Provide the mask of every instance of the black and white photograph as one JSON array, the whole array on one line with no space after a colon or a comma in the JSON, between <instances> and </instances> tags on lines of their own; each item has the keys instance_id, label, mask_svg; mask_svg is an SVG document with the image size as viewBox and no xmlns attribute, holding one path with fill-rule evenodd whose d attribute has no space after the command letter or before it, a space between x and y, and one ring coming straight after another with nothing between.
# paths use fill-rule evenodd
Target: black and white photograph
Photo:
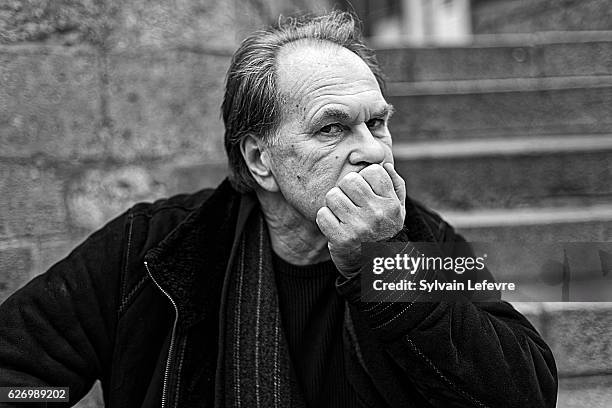
<instances>
[{"instance_id":1,"label":"black and white photograph","mask_svg":"<svg viewBox=\"0 0 612 408\"><path fill-rule=\"evenodd\" d=\"M0 407L165 408L612 408L612 3L601 0L0 0Z\"/></svg>"}]
</instances>

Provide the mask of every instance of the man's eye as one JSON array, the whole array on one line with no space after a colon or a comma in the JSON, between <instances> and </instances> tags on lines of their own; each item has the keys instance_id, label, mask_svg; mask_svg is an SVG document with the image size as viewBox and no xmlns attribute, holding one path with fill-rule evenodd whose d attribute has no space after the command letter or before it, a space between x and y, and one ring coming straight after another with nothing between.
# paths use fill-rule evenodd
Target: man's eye
<instances>
[{"instance_id":1,"label":"man's eye","mask_svg":"<svg viewBox=\"0 0 612 408\"><path fill-rule=\"evenodd\" d=\"M371 119L365 123L369 129L377 129L384 125L384 123L385 123L383 119L375 118L373 119Z\"/></svg>"},{"instance_id":2,"label":"man's eye","mask_svg":"<svg viewBox=\"0 0 612 408\"><path fill-rule=\"evenodd\" d=\"M340 133L345 129L339 124L331 124L325 126L320 129L320 133L328 135L332 135Z\"/></svg>"}]
</instances>

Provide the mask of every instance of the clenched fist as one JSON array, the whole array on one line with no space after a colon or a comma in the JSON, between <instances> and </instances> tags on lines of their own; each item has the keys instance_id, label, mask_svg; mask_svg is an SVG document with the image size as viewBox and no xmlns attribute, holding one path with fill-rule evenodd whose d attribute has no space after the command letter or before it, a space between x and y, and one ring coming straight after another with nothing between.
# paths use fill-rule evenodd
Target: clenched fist
<instances>
[{"instance_id":1,"label":"clenched fist","mask_svg":"<svg viewBox=\"0 0 612 408\"><path fill-rule=\"evenodd\" d=\"M348 277L357 272L361 266L361 243L380 241L392 237L402 229L406 212L405 208L406 190L404 181L395 170L391 163L385 163L384 167L377 164L370 165L359 172L352 172L345 175L326 195L326 205L318 210L316 221L321 231L328 238L328 246L332 260L341 274Z\"/></svg>"}]
</instances>

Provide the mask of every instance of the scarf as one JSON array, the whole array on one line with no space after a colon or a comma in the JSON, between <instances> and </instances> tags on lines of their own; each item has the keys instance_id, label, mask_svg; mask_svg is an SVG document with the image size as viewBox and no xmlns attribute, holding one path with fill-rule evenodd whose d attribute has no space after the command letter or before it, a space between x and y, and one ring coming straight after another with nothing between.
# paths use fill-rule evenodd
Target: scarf
<instances>
[{"instance_id":1,"label":"scarf","mask_svg":"<svg viewBox=\"0 0 612 408\"><path fill-rule=\"evenodd\" d=\"M242 233L228 281L224 326L221 328L224 338L220 364L223 369L222 390L217 396L217 407L255 408L264 407L278 408L291 407L301 408L306 406L291 365L287 341L282 328L278 297L272 266L271 247L266 226L260 211L256 210L251 212Z\"/></svg>"}]
</instances>

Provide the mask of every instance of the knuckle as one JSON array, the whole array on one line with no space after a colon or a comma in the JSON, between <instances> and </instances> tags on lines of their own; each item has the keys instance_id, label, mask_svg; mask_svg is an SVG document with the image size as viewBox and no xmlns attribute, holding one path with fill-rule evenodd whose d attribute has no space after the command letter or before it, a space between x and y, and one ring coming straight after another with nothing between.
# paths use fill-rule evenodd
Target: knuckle
<instances>
[{"instance_id":1,"label":"knuckle","mask_svg":"<svg viewBox=\"0 0 612 408\"><path fill-rule=\"evenodd\" d=\"M358 189L361 183L365 182L364 178L359 174L355 172L348 173L340 182L339 187L344 191L354 191Z\"/></svg>"},{"instance_id":2,"label":"knuckle","mask_svg":"<svg viewBox=\"0 0 612 408\"><path fill-rule=\"evenodd\" d=\"M377 221L378 221L384 218L385 212L382 208L378 207L374 207L372 211L373 215L373 218Z\"/></svg>"},{"instance_id":3,"label":"knuckle","mask_svg":"<svg viewBox=\"0 0 612 408\"><path fill-rule=\"evenodd\" d=\"M349 172L346 176L341 179L338 183L338 187L344 191L348 188L355 182L355 178L350 174L354 174Z\"/></svg>"},{"instance_id":4,"label":"knuckle","mask_svg":"<svg viewBox=\"0 0 612 408\"><path fill-rule=\"evenodd\" d=\"M333 243L339 245L343 245L346 241L347 243L346 233L343 229L339 229L341 230L334 231L332 238L331 236Z\"/></svg>"},{"instance_id":5,"label":"knuckle","mask_svg":"<svg viewBox=\"0 0 612 408\"><path fill-rule=\"evenodd\" d=\"M356 226L354 230L355 240L359 240L362 237L366 236L370 230L371 226L370 222L360 221Z\"/></svg>"},{"instance_id":6,"label":"knuckle","mask_svg":"<svg viewBox=\"0 0 612 408\"><path fill-rule=\"evenodd\" d=\"M381 170L384 171L384 169L381 164L375 163L373 164L372 164L368 167L372 170L370 171L380 172Z\"/></svg>"},{"instance_id":7,"label":"knuckle","mask_svg":"<svg viewBox=\"0 0 612 408\"><path fill-rule=\"evenodd\" d=\"M375 174L377 178L378 177L379 177L383 179L390 179L390 177L387 171L380 165L376 164L373 170L373 174Z\"/></svg>"},{"instance_id":8,"label":"knuckle","mask_svg":"<svg viewBox=\"0 0 612 408\"><path fill-rule=\"evenodd\" d=\"M338 196L340 192L340 190L338 187L334 187L328 191L325 196L325 199L327 204L334 203L338 201Z\"/></svg>"},{"instance_id":9,"label":"knuckle","mask_svg":"<svg viewBox=\"0 0 612 408\"><path fill-rule=\"evenodd\" d=\"M321 207L317 212L316 214L316 218L317 222L323 219L325 210L324 211L325 207Z\"/></svg>"},{"instance_id":10,"label":"knuckle","mask_svg":"<svg viewBox=\"0 0 612 408\"><path fill-rule=\"evenodd\" d=\"M345 176L341 181L345 183L345 184L348 183L354 182L361 178L361 176L356 172L349 172L349 173L345 175Z\"/></svg>"},{"instance_id":11,"label":"knuckle","mask_svg":"<svg viewBox=\"0 0 612 408\"><path fill-rule=\"evenodd\" d=\"M359 173L361 176L365 178L372 174L374 171L373 165L368 165L368 166L362 169Z\"/></svg>"},{"instance_id":12,"label":"knuckle","mask_svg":"<svg viewBox=\"0 0 612 408\"><path fill-rule=\"evenodd\" d=\"M384 202L381 206L381 202L378 200L375 201L370 203L369 210L370 213L372 218L377 219L384 217L386 210L383 208Z\"/></svg>"},{"instance_id":13,"label":"knuckle","mask_svg":"<svg viewBox=\"0 0 612 408\"><path fill-rule=\"evenodd\" d=\"M358 241L360 235L357 229L352 229L346 233L344 237L346 243L353 243L357 241Z\"/></svg>"}]
</instances>

